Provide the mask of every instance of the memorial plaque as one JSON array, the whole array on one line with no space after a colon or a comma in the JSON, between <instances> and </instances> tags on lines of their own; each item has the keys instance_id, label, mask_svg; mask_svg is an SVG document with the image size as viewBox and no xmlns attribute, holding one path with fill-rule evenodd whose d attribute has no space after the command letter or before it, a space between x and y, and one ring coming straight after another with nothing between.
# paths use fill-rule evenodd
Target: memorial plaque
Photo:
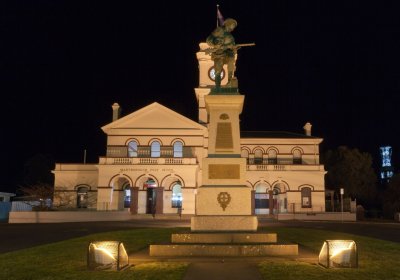
<instances>
[{"instance_id":1,"label":"memorial plaque","mask_svg":"<svg viewBox=\"0 0 400 280\"><path fill-rule=\"evenodd\" d=\"M229 150L233 149L232 126L231 128L231 122L220 122L217 124L216 143L215 148L218 149L229 149Z\"/></svg>"},{"instance_id":2,"label":"memorial plaque","mask_svg":"<svg viewBox=\"0 0 400 280\"><path fill-rule=\"evenodd\" d=\"M208 168L209 178L210 179L240 179L240 165L238 164L210 164Z\"/></svg>"}]
</instances>

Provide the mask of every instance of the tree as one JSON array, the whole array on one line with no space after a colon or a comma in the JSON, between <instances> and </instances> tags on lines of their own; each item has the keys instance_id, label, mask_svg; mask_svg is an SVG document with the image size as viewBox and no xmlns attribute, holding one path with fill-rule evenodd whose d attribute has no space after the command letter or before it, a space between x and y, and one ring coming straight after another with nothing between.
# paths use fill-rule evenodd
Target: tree
<instances>
[{"instance_id":1,"label":"tree","mask_svg":"<svg viewBox=\"0 0 400 280\"><path fill-rule=\"evenodd\" d=\"M385 216L389 218L393 218L395 213L400 211L400 174L396 174L396 175L392 177L389 183L387 188L384 193L383 204L383 209Z\"/></svg>"},{"instance_id":2,"label":"tree","mask_svg":"<svg viewBox=\"0 0 400 280\"><path fill-rule=\"evenodd\" d=\"M53 198L54 191L54 187L48 184L44 183L39 183L25 187L21 187L20 190L24 195L24 198L28 201L35 202L39 202L39 206L33 205L32 206L37 208L37 210L46 210L50 208L50 204L49 206L47 202Z\"/></svg>"},{"instance_id":3,"label":"tree","mask_svg":"<svg viewBox=\"0 0 400 280\"><path fill-rule=\"evenodd\" d=\"M324 154L323 159L326 168L328 172L326 176L326 184L329 189L332 189L338 192L340 188L345 188L345 194L353 198L356 198L358 203L363 205L368 208L376 206L377 202L376 196L377 192L377 178L373 168L373 164L372 157L369 153L361 152L357 149L351 149L345 146L341 146L334 150L329 150Z\"/></svg>"}]
</instances>

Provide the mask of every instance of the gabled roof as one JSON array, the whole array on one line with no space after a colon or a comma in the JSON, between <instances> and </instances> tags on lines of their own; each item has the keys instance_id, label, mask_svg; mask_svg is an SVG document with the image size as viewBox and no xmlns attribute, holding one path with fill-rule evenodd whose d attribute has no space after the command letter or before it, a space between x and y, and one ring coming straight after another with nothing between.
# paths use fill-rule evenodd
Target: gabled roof
<instances>
[{"instance_id":1,"label":"gabled roof","mask_svg":"<svg viewBox=\"0 0 400 280\"><path fill-rule=\"evenodd\" d=\"M166 129L199 130L206 131L207 128L172 110L156 102L153 103L117 120L106 125L101 128L106 133L107 133L114 129Z\"/></svg>"}]
</instances>

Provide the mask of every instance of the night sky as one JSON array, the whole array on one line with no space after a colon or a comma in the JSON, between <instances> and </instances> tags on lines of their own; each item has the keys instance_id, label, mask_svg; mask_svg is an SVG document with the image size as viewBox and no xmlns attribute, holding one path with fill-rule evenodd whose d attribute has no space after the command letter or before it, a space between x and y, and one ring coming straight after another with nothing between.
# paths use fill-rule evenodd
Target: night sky
<instances>
[{"instance_id":1,"label":"night sky","mask_svg":"<svg viewBox=\"0 0 400 280\"><path fill-rule=\"evenodd\" d=\"M39 153L47 155L59 162L82 162L85 148L88 162L96 162L99 156L105 156L106 136L99 128L111 121L112 114L111 105L117 101L122 107L122 115L128 114L156 101L192 119L197 121L197 107L194 90L198 85L198 69L195 54L199 45L216 26L216 1L186 1L181 4L170 1L131 1L123 4L116 1L30 1L6 1L0 7L1 29L0 89L2 102L1 117L3 126L1 134L2 158L0 191L12 191L21 181L23 166L27 159ZM276 130L303 133L303 124L311 121L313 135L324 138L321 152L344 145L371 153L375 161L379 162L379 145L392 145L396 171L400 165L399 106L400 82L400 4L388 1L249 1L219 1L221 11L225 18L232 17L238 21L238 27L233 33L237 43L255 42L257 46L240 49L237 64L237 73L240 92L246 96L241 121L241 130Z\"/></svg>"}]
</instances>

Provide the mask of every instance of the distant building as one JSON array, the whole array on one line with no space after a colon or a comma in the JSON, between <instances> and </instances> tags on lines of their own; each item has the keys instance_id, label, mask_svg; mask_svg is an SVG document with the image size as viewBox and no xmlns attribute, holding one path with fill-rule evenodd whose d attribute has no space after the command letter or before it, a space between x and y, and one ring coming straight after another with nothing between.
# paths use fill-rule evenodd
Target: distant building
<instances>
[{"instance_id":1,"label":"distant building","mask_svg":"<svg viewBox=\"0 0 400 280\"><path fill-rule=\"evenodd\" d=\"M10 202L12 197L16 196L16 194L12 193L0 192L0 221L4 221L8 220L9 213L11 209L11 202Z\"/></svg>"},{"instance_id":2,"label":"distant building","mask_svg":"<svg viewBox=\"0 0 400 280\"><path fill-rule=\"evenodd\" d=\"M195 88L199 117L197 123L175 112L156 102L120 118L120 109L118 104L113 104L113 121L101 128L107 136L106 155L100 157L99 162L95 164L69 164L57 163L53 172L55 176L55 188L54 205L75 208L93 208L99 210L120 210L129 209L132 214L163 214L172 213L195 214L197 188L202 185L202 159L208 155L208 116L205 106L204 97L209 94L214 82L213 63L204 50L208 46L202 43L197 54L199 65L199 87ZM252 200L253 213L260 214L325 212L325 187L324 178L326 171L320 161L319 146L323 139L311 135L311 124L307 123L304 127L305 134L277 131L241 131L241 157L247 158L246 177L246 185L253 191ZM222 78L222 84L227 84L227 74Z\"/></svg>"},{"instance_id":3,"label":"distant building","mask_svg":"<svg viewBox=\"0 0 400 280\"><path fill-rule=\"evenodd\" d=\"M380 148L380 153L382 162L381 163L380 174L380 178L382 183L388 183L390 180L394 173L394 168L392 165L391 161L392 151L392 147L390 146L383 146L381 147Z\"/></svg>"}]
</instances>

